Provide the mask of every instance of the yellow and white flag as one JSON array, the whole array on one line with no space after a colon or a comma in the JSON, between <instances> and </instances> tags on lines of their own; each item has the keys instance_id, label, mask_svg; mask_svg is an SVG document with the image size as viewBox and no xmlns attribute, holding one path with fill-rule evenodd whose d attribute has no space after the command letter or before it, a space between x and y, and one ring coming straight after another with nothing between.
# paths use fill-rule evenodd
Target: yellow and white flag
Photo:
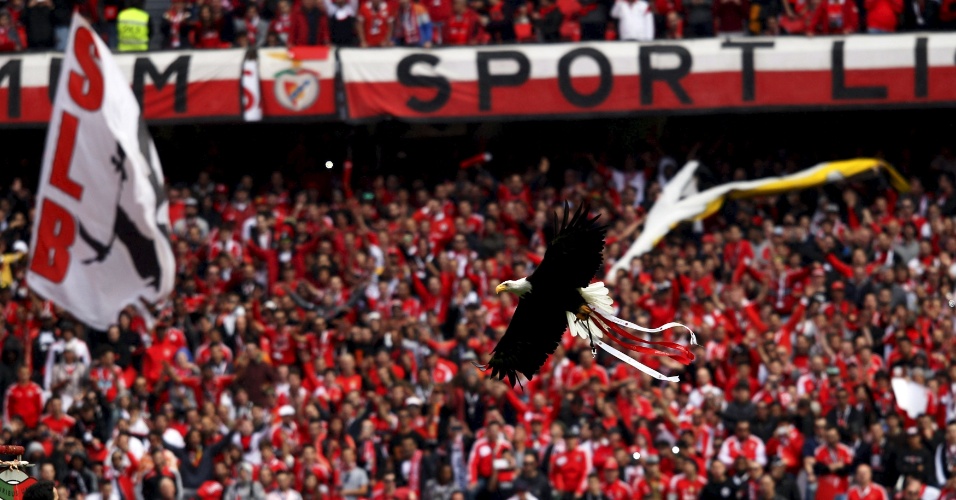
<instances>
[{"instance_id":1,"label":"yellow and white flag","mask_svg":"<svg viewBox=\"0 0 956 500\"><path fill-rule=\"evenodd\" d=\"M632 246L625 253L608 271L605 280L612 283L618 270L628 268L631 261L649 251L672 229L683 222L701 220L717 212L726 200L732 200L768 196L815 187L829 183L842 181L870 173L882 173L887 175L892 186L899 191L906 192L910 189L907 181L890 165L882 160L869 158L847 160L823 163L791 175L728 183L713 187L702 192L697 192L694 174L699 165L695 160L687 163L664 188L658 200L648 213L643 231Z\"/></svg>"}]
</instances>

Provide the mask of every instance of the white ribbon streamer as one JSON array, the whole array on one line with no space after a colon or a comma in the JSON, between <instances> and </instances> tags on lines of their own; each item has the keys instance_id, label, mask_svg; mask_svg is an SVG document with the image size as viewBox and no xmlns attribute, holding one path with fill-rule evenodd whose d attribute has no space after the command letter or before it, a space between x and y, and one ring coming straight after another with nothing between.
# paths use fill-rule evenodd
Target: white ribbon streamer
<instances>
[{"instance_id":1,"label":"white ribbon streamer","mask_svg":"<svg viewBox=\"0 0 956 500\"><path fill-rule=\"evenodd\" d=\"M601 314L601 318L621 326L647 333L658 333L672 328L681 327L687 329L691 336L690 341L690 345L698 345L695 334L690 328L683 324L676 322L670 322L657 328L651 329L643 327L614 316Z\"/></svg>"},{"instance_id":2,"label":"white ribbon streamer","mask_svg":"<svg viewBox=\"0 0 956 500\"><path fill-rule=\"evenodd\" d=\"M678 376L668 377L653 369L639 362L627 355L608 345L598 338L593 339L594 344L600 347L604 350L618 359L626 363L634 368L651 376L659 380L677 383L681 381Z\"/></svg>"}]
</instances>

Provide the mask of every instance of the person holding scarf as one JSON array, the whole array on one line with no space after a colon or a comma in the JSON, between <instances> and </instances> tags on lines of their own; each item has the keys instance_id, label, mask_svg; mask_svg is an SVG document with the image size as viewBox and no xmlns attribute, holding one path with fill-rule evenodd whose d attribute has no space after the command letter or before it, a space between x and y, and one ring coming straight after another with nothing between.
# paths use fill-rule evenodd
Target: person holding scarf
<instances>
[{"instance_id":1,"label":"person holding scarf","mask_svg":"<svg viewBox=\"0 0 956 500\"><path fill-rule=\"evenodd\" d=\"M418 3L414 3L410 0L399 0L392 32L395 46L422 47L428 48L432 46L433 34L432 25L428 11L424 6Z\"/></svg>"},{"instance_id":2,"label":"person holding scarf","mask_svg":"<svg viewBox=\"0 0 956 500\"><path fill-rule=\"evenodd\" d=\"M161 22L161 32L163 36L162 48L166 49L176 49L189 47L189 36L192 25L192 17L190 11L186 9L184 0L174 0L169 9L163 15Z\"/></svg>"}]
</instances>

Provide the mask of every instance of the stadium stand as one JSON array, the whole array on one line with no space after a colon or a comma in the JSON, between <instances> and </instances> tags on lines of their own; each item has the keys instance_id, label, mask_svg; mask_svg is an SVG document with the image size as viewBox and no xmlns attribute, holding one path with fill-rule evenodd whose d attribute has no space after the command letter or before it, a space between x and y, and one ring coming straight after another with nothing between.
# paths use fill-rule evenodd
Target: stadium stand
<instances>
[{"instance_id":1,"label":"stadium stand","mask_svg":"<svg viewBox=\"0 0 956 500\"><path fill-rule=\"evenodd\" d=\"M956 186L950 124L918 136L917 118L944 121L945 113L899 113L850 119L827 114L684 118L640 130L631 121L597 122L585 131L557 123L505 125L488 139L408 139L410 126L352 138L356 168L351 196L338 176L319 167L340 140L332 130L316 147L305 148L289 127L274 127L267 151L244 152L239 146L264 131L240 127L205 133L157 133L167 166L177 261L177 288L152 329L131 308L107 332L89 329L31 292L23 279L34 204L29 182L4 169L0 198L0 332L2 339L3 443L24 445L37 478L56 481L63 498L305 498L309 499L650 498L956 498L956 436L953 364ZM689 368L657 357L641 360L666 373L681 375L681 384L661 384L568 337L540 374L518 391L488 379L471 362L484 360L516 307L513 297L492 292L497 282L531 272L544 250L543 222L560 200L589 201L611 224L607 255L610 265L639 233L644 215L677 168L691 157L703 161L702 184L792 172L818 161L858 153L857 149L887 157L912 181L912 192L900 196L879 178L764 199L731 202L701 226L683 225L616 279L612 292L621 316L652 327L659 317L692 325L702 345ZM899 408L891 384L898 377L926 398L926 410L914 417ZM457 163L485 147L498 159L459 170ZM278 170L245 175L241 158ZM15 165L26 148L1 161ZM435 161L440 143L450 160Z\"/></svg>"},{"instance_id":2,"label":"stadium stand","mask_svg":"<svg viewBox=\"0 0 956 500\"><path fill-rule=\"evenodd\" d=\"M510 43L612 40L651 40L754 35L764 36L869 33L890 33L900 31L952 30L956 22L956 10L950 0L928 2L904 2L900 0L760 0L674 0L574 0L525 2L510 0L429 0L424 2L372 0L290 0L204 2L175 0L147 0L144 6L151 28L148 46L153 49L308 46L326 45L375 47L396 46L425 47L448 45L476 45ZM78 8L114 49L119 45L118 15L130 5L122 1L10 0L3 3L0 12L0 52L64 50L71 11Z\"/></svg>"}]
</instances>

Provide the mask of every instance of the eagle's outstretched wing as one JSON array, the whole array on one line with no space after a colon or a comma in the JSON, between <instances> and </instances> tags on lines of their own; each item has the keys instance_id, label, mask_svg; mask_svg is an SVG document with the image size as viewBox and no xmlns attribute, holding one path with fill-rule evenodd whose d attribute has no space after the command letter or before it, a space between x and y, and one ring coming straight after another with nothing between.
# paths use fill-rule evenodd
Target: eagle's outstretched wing
<instances>
[{"instance_id":1,"label":"eagle's outstretched wing","mask_svg":"<svg viewBox=\"0 0 956 500\"><path fill-rule=\"evenodd\" d=\"M532 291L521 299L507 330L495 348L488 364L492 376L501 379L507 376L513 386L517 381L517 372L523 373L530 381L556 349L567 326L566 312L558 305L558 298L567 296L568 292L587 286L603 262L604 238L608 227L595 225L598 217L589 218L587 206L579 206L573 217L568 221L570 209L566 202L562 224L549 244L543 260L528 280L532 285Z\"/></svg>"}]
</instances>

